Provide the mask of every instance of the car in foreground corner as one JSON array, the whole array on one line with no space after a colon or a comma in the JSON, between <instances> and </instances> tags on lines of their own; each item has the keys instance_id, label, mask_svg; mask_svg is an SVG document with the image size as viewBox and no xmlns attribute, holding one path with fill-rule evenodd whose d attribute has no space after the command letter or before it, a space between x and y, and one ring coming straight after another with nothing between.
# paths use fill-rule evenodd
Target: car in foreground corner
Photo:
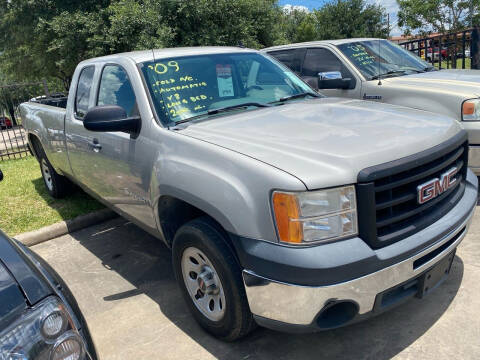
<instances>
[{"instance_id":1,"label":"car in foreground corner","mask_svg":"<svg viewBox=\"0 0 480 360\"><path fill-rule=\"evenodd\" d=\"M55 271L39 257L18 241L9 237L0 230L0 359L45 360L97 360L96 352L84 319L73 296L65 284ZM4 176L0 170L0 181Z\"/></svg>"}]
</instances>

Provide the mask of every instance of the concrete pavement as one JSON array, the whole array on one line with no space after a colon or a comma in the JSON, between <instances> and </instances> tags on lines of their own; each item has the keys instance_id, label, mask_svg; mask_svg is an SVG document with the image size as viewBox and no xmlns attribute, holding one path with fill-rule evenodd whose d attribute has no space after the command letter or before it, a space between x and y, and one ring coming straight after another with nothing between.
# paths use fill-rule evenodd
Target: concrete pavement
<instances>
[{"instance_id":1,"label":"concrete pavement","mask_svg":"<svg viewBox=\"0 0 480 360\"><path fill-rule=\"evenodd\" d=\"M263 359L436 359L480 359L480 212L477 212L469 233L461 245L454 261L450 278L424 300L414 299L394 310L367 321L344 328L315 334L291 335L260 328L248 337L236 343L223 343L205 333L189 314L173 276L169 251L157 240L126 220L119 218L31 247L51 264L64 279L76 297L89 325L100 359Z\"/></svg>"}]
</instances>

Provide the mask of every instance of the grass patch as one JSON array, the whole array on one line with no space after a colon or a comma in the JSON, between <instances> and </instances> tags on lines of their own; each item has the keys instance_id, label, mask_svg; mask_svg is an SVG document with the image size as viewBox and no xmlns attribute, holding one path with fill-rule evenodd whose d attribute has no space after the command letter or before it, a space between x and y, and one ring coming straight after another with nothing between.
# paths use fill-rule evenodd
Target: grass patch
<instances>
[{"instance_id":1,"label":"grass patch","mask_svg":"<svg viewBox=\"0 0 480 360\"><path fill-rule=\"evenodd\" d=\"M11 236L21 233L34 230L63 220L67 220L105 207L82 191L78 190L71 195L63 199L54 199L47 192L38 163L34 157L30 156L26 158L0 162L0 167L4 175L4 179L0 184L0 228Z\"/></svg>"},{"instance_id":2,"label":"grass patch","mask_svg":"<svg viewBox=\"0 0 480 360\"><path fill-rule=\"evenodd\" d=\"M471 60L470 58L466 58L465 61L465 69L471 69ZM457 64L456 69L462 69L462 59L460 58L457 59ZM447 69L447 62L448 61L444 60L442 62L442 69ZM450 60L448 63L449 68L451 69L452 67L452 63ZM439 68L439 64L437 61L434 66L438 69Z\"/></svg>"}]
</instances>

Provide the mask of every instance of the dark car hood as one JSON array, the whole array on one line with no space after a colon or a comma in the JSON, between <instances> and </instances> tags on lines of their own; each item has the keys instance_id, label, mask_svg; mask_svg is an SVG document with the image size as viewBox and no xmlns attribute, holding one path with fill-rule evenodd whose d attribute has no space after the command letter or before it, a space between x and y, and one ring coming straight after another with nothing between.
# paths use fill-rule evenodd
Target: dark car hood
<instances>
[{"instance_id":1,"label":"dark car hood","mask_svg":"<svg viewBox=\"0 0 480 360\"><path fill-rule=\"evenodd\" d=\"M14 315L22 311L27 307L26 300L21 291L17 283L3 263L0 260L0 333L3 323L14 317Z\"/></svg>"},{"instance_id":2,"label":"dark car hood","mask_svg":"<svg viewBox=\"0 0 480 360\"><path fill-rule=\"evenodd\" d=\"M36 267L26 255L19 245L0 230L0 319L5 309L5 304L9 304L6 298L12 296L12 299L17 299L19 302L21 297L22 304L33 305L39 301L52 293L52 290L42 275Z\"/></svg>"}]
</instances>

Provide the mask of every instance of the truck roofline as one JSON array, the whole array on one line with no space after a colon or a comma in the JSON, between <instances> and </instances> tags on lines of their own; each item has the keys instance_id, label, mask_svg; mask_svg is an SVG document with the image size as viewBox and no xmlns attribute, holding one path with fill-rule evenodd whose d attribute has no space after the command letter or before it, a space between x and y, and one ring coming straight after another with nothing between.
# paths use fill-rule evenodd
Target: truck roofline
<instances>
[{"instance_id":1,"label":"truck roofline","mask_svg":"<svg viewBox=\"0 0 480 360\"><path fill-rule=\"evenodd\" d=\"M125 58L129 58L136 63L138 63L173 57L180 57L198 55L221 54L234 53L247 53L258 52L257 50L246 48L236 47L210 46L208 47L185 47L171 48L155 49L136 51L115 54L93 58L86 60L80 63L81 64L100 62L117 59L122 57Z\"/></svg>"},{"instance_id":2,"label":"truck roofline","mask_svg":"<svg viewBox=\"0 0 480 360\"><path fill-rule=\"evenodd\" d=\"M327 40L314 41L297 43L282 45L275 46L262 49L261 52L286 49L300 47L312 46L312 47L324 45L331 45L335 46L347 43L362 41L381 40L386 40L388 39L372 38L348 38L350 39Z\"/></svg>"}]
</instances>

